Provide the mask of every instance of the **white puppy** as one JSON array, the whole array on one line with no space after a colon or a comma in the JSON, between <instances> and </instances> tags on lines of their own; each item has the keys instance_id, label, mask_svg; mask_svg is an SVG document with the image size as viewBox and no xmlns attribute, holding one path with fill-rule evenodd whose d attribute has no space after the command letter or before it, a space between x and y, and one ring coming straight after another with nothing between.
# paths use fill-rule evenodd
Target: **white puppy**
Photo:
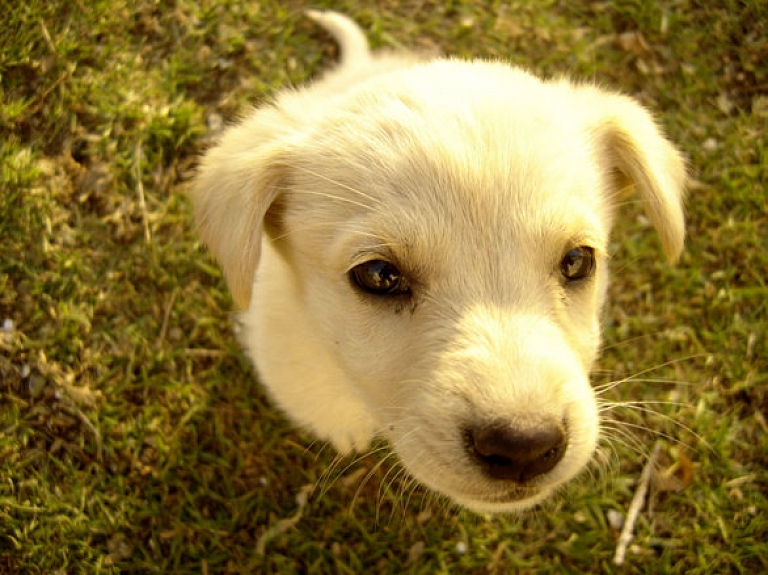
<instances>
[{"instance_id":1,"label":"white puppy","mask_svg":"<svg viewBox=\"0 0 768 575\"><path fill-rule=\"evenodd\" d=\"M420 58L412 55L370 54L363 32L348 18L333 12L310 12L310 16L334 35L341 47L341 66L310 87L285 91L226 133L204 158L192 195L198 229L222 267L235 302L242 308L243 342L272 398L293 420L343 452L366 449L374 435L387 438L409 472L424 484L477 511L514 511L533 505L579 472L591 458L598 437L599 419L588 375L600 345L599 317L606 289L609 234L621 193L634 186L670 260L678 258L685 237L682 204L685 170L680 155L662 136L648 113L632 99L563 80L543 81L522 70L497 62Z\"/></svg>"}]
</instances>

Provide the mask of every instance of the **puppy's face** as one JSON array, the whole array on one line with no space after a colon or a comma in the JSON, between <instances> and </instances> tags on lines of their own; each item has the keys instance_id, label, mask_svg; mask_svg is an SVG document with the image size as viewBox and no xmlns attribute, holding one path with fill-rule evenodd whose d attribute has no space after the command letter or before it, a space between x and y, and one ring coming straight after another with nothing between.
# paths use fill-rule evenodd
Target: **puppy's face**
<instances>
[{"instance_id":1,"label":"puppy's face","mask_svg":"<svg viewBox=\"0 0 768 575\"><path fill-rule=\"evenodd\" d=\"M627 181L648 188L641 176L651 162L622 124L622 114L605 115L600 106L623 107L624 100L603 100L597 91L541 83L522 73L487 65L458 99L440 96L452 88L439 69L432 78L405 76L392 88L360 92L272 154L268 162L269 199L261 210L266 238L285 262L297 287L295 304L326 354L354 388L377 429L388 438L407 469L422 483L477 511L506 511L529 507L582 469L592 454L598 437L598 415L588 376L600 343L598 318L607 282L606 253L616 196ZM676 226L674 207L654 206L657 212ZM682 176L679 160L670 147L662 154ZM648 201L658 204L659 192L646 191Z\"/></svg>"},{"instance_id":2,"label":"puppy's face","mask_svg":"<svg viewBox=\"0 0 768 575\"><path fill-rule=\"evenodd\" d=\"M470 108L471 117L452 117L444 111L415 105L392 115L390 101L380 116L373 115L352 133L345 123L331 121L313 137L312 149L297 149L295 158L285 158L289 169L276 238L300 282L303 309L350 379L358 384L364 400L408 469L422 482L475 509L511 509L544 496L554 486L572 477L590 457L597 437L596 408L587 375L599 345L598 313L604 292L606 242L611 216L610 190L586 134L562 124L546 132L535 126L540 119L509 109Z\"/></svg>"}]
</instances>

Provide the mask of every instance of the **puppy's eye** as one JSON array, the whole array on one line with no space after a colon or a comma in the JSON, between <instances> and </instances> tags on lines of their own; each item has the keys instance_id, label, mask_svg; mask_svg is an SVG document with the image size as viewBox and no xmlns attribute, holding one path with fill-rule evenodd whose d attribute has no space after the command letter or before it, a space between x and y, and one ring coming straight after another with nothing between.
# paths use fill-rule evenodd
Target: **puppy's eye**
<instances>
[{"instance_id":1,"label":"puppy's eye","mask_svg":"<svg viewBox=\"0 0 768 575\"><path fill-rule=\"evenodd\" d=\"M589 247L578 247L567 252L561 261L560 266L561 272L565 279L569 281L574 281L586 278L592 274L595 266L594 250Z\"/></svg>"},{"instance_id":2,"label":"puppy's eye","mask_svg":"<svg viewBox=\"0 0 768 575\"><path fill-rule=\"evenodd\" d=\"M353 283L366 292L377 295L398 295L410 293L410 289L399 269L394 265L388 262L381 260L373 260L357 265L348 272Z\"/></svg>"}]
</instances>

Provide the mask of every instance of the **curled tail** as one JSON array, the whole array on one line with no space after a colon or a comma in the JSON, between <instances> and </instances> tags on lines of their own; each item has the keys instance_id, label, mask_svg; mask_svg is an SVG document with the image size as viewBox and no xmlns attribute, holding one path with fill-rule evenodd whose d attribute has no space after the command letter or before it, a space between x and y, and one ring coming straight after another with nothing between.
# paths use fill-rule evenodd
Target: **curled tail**
<instances>
[{"instance_id":1,"label":"curled tail","mask_svg":"<svg viewBox=\"0 0 768 575\"><path fill-rule=\"evenodd\" d=\"M367 62L370 58L370 49L367 39L362 30L355 22L346 16L337 12L326 10L307 10L306 15L321 26L333 36L340 48L340 65L345 66L355 66Z\"/></svg>"}]
</instances>

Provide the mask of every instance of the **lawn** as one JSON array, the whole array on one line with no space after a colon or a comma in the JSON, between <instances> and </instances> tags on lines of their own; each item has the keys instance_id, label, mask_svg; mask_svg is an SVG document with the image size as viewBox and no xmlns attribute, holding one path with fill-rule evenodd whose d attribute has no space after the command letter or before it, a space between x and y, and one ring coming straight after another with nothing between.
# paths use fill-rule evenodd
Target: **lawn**
<instances>
[{"instance_id":1,"label":"lawn","mask_svg":"<svg viewBox=\"0 0 768 575\"><path fill-rule=\"evenodd\" d=\"M28 0L4 6L0 34L0 574L139 573L534 573L719 574L768 572L768 191L768 4L767 0L535 1L346 1L313 3L346 12L362 24L374 46L433 48L452 55L502 58L552 76L566 73L633 95L650 108L689 160L688 245L677 267L666 265L651 227L632 202L623 210L612 247L614 281L605 315L605 350L593 378L603 400L615 406L605 413L607 430L594 465L558 497L520 517L482 517L458 509L407 481L382 445L370 455L338 460L331 449L298 432L271 406L236 343L232 304L220 271L194 233L186 192L200 153L220 127L282 86L300 84L332 63L336 51L329 37L302 15L303 2L212 0ZM612 564L620 526L653 445L659 444L659 460L623 568Z\"/></svg>"}]
</instances>

